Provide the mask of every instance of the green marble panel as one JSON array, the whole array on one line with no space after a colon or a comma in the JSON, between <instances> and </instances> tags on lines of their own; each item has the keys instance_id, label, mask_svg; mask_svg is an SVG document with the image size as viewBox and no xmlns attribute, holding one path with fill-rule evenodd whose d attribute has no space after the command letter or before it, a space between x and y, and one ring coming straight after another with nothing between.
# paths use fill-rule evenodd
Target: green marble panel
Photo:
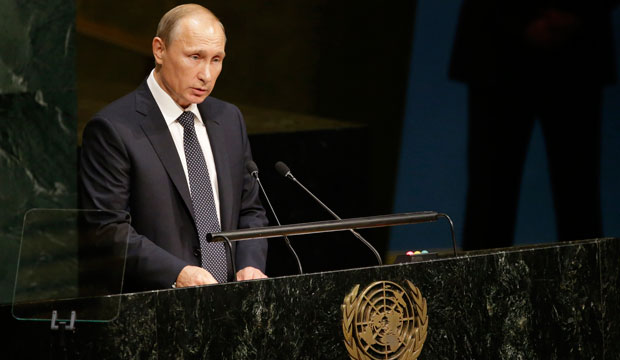
<instances>
[{"instance_id":1,"label":"green marble panel","mask_svg":"<svg viewBox=\"0 0 620 360\"><path fill-rule=\"evenodd\" d=\"M620 355L620 265L620 240L605 240L600 243L601 283L602 309L602 319L600 319L600 329L603 334L604 351L602 359L617 359Z\"/></svg>"},{"instance_id":2,"label":"green marble panel","mask_svg":"<svg viewBox=\"0 0 620 360\"><path fill-rule=\"evenodd\" d=\"M76 128L75 64L73 40L74 32L75 4L71 1L61 0L41 1L0 0L0 8L3 16L0 25L0 203L0 304L11 301L23 214L30 208L74 208L76 204Z\"/></svg>"}]
</instances>

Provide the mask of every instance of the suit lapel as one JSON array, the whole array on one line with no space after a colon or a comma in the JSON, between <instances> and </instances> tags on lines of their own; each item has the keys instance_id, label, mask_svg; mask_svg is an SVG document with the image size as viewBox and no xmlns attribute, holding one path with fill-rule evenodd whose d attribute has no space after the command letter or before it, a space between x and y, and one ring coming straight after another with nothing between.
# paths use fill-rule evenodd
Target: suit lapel
<instances>
[{"instance_id":1,"label":"suit lapel","mask_svg":"<svg viewBox=\"0 0 620 360\"><path fill-rule=\"evenodd\" d=\"M189 190L182 165L171 135L164 119L157 105L148 88L145 81L136 93L136 110L145 116L140 125L150 142L169 176L177 190L180 194L187 209L193 218L191 198Z\"/></svg>"},{"instance_id":2,"label":"suit lapel","mask_svg":"<svg viewBox=\"0 0 620 360\"><path fill-rule=\"evenodd\" d=\"M223 127L221 123L222 121L211 108L209 98L198 106L202 118L206 125L207 131L213 154L217 172L218 186L220 205L221 224L223 230L230 230L232 227L232 195L230 165L227 152L226 138Z\"/></svg>"}]
</instances>

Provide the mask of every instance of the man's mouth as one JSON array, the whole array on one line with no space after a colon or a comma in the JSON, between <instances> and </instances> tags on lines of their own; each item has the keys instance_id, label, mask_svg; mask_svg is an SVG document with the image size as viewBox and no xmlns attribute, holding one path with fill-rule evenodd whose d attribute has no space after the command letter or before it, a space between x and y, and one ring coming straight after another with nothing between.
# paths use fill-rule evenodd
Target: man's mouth
<instances>
[{"instance_id":1,"label":"man's mouth","mask_svg":"<svg viewBox=\"0 0 620 360\"><path fill-rule=\"evenodd\" d=\"M200 95L207 93L208 91L207 89L197 88L192 88L193 91L198 94L202 94Z\"/></svg>"}]
</instances>

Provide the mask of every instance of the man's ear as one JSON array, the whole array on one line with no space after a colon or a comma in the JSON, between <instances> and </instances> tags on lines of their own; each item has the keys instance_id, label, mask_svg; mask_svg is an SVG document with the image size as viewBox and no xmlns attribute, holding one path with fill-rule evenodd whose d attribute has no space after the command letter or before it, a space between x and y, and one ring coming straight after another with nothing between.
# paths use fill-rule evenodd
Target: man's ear
<instances>
[{"instance_id":1,"label":"man's ear","mask_svg":"<svg viewBox=\"0 0 620 360\"><path fill-rule=\"evenodd\" d=\"M165 45L164 41L160 38L155 36L152 42L152 49L156 65L161 65L163 62L163 56L165 52Z\"/></svg>"}]
</instances>

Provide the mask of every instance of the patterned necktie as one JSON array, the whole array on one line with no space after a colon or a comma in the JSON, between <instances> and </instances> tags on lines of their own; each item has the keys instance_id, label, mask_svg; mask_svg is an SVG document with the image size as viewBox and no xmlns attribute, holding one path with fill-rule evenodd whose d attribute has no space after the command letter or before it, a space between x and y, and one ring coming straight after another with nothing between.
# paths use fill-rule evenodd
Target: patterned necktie
<instances>
[{"instance_id":1,"label":"patterned necktie","mask_svg":"<svg viewBox=\"0 0 620 360\"><path fill-rule=\"evenodd\" d=\"M208 170L203 153L197 138L194 126L194 113L185 110L177 120L184 127L183 137L184 150L187 164L192 204L201 248L202 267L211 273L218 282L222 283L227 281L227 261L225 248L223 243L209 243L206 239L207 233L220 232L221 228L216 210L213 191Z\"/></svg>"}]
</instances>

